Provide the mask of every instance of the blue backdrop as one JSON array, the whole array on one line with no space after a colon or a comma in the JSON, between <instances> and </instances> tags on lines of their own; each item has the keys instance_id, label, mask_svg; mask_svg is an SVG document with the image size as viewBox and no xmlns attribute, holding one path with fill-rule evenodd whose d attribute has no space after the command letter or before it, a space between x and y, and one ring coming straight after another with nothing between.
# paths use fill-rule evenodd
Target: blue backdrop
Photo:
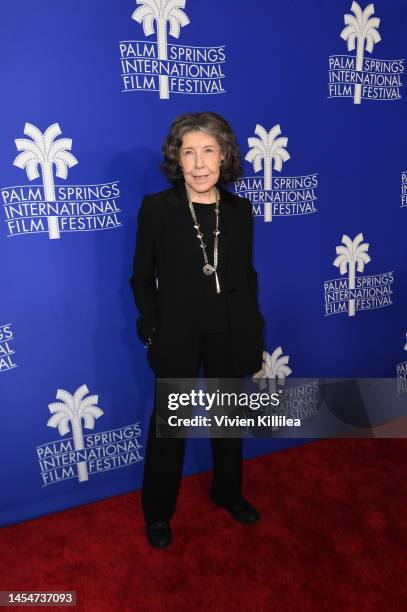
<instances>
[{"instance_id":1,"label":"blue backdrop","mask_svg":"<svg viewBox=\"0 0 407 612\"><path fill-rule=\"evenodd\" d=\"M2 108L0 150L0 249L2 276L0 309L1 493L0 524L7 524L138 488L141 484L146 426L152 405L153 377L135 332L136 311L129 284L135 241L137 211L143 195L169 186L159 172L160 148L173 119L182 112L212 110L224 115L238 135L246 176L228 188L252 200L255 219L255 262L259 275L261 307L268 323L264 373L270 376L396 376L405 380L406 286L405 230L407 215L407 183L405 69L407 4L401 0L357 4L347 0L244 3L142 0L84 0L78 4L23 0L3 10L0 44L2 61ZM211 467L208 440L192 440L188 445L185 474ZM246 456L269 452L289 443L279 440L246 440Z\"/></svg>"}]
</instances>

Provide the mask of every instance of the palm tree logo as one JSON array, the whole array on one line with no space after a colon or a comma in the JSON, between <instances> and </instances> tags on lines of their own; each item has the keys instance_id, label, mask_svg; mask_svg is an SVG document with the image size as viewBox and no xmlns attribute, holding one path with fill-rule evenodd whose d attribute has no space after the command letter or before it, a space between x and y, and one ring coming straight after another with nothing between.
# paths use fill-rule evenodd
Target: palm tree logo
<instances>
[{"instance_id":1,"label":"palm tree logo","mask_svg":"<svg viewBox=\"0 0 407 612\"><path fill-rule=\"evenodd\" d=\"M56 202L53 169L55 165L57 177L67 179L68 169L79 162L70 151L72 144L72 140L67 138L54 139L62 133L59 124L55 123L49 126L43 134L34 124L26 123L24 129L24 134L32 139L22 138L15 139L16 146L19 153L13 163L21 169L25 169L29 180L32 181L40 176L39 169L41 170L43 181L45 202ZM47 217L49 239L59 239L60 235L57 215Z\"/></svg>"},{"instance_id":2,"label":"palm tree logo","mask_svg":"<svg viewBox=\"0 0 407 612\"><path fill-rule=\"evenodd\" d=\"M272 170L274 161L274 170L281 172L283 162L288 161L290 156L286 149L288 141L287 137L279 137L281 133L280 125L276 124L269 132L262 126L257 124L255 130L255 134L260 138L248 137L248 144L250 148L244 160L252 163L255 172L259 172L264 165L264 191L272 191ZM272 207L271 202L266 202L264 209L264 219L267 223L272 220Z\"/></svg>"},{"instance_id":3,"label":"palm tree logo","mask_svg":"<svg viewBox=\"0 0 407 612\"><path fill-rule=\"evenodd\" d=\"M83 426L88 429L94 429L95 420L101 416L103 412L97 405L98 399L98 395L90 395L85 398L85 395L90 393L85 383L77 389L72 396L68 391L61 389L57 389L56 399L62 401L49 404L48 407L53 416L47 421L47 426L53 427L57 427L60 434L62 436L69 432L69 423L70 423L74 441L75 450L84 450L84 443L82 429L82 418L83 420ZM80 482L88 480L88 473L86 461L78 462L78 478Z\"/></svg>"},{"instance_id":4,"label":"palm tree logo","mask_svg":"<svg viewBox=\"0 0 407 612\"><path fill-rule=\"evenodd\" d=\"M407 351L407 341L406 344L404 346L404 350ZM406 340L407 338L407 332L406 334Z\"/></svg>"},{"instance_id":5,"label":"palm tree logo","mask_svg":"<svg viewBox=\"0 0 407 612\"><path fill-rule=\"evenodd\" d=\"M270 393L274 392L276 387L275 384L276 378L279 385L283 385L286 377L288 377L292 372L291 368L288 366L289 356L283 354L281 346L280 346L275 349L271 355L266 351L263 352L263 359L262 368L260 371L253 375L252 380L259 383L259 388L264 389L266 385L266 379L268 379L268 387Z\"/></svg>"},{"instance_id":6,"label":"palm tree logo","mask_svg":"<svg viewBox=\"0 0 407 612\"><path fill-rule=\"evenodd\" d=\"M349 276L348 289L355 290L355 275L356 271L363 273L365 264L369 263L371 259L367 252L370 244L363 242L363 234L359 233L353 241L346 235L342 235L342 245L336 247L337 256L332 264L340 269L341 276L349 270ZM348 316L355 316L355 299L349 299Z\"/></svg>"},{"instance_id":7,"label":"palm tree logo","mask_svg":"<svg viewBox=\"0 0 407 612\"><path fill-rule=\"evenodd\" d=\"M158 57L161 60L167 60L167 21L169 24L169 34L175 38L179 38L180 32L180 28L190 23L189 19L181 9L185 8L185 0L137 0L137 4L141 6L134 11L131 18L143 25L143 30L146 37L154 33L154 21L156 22ZM168 76L164 75L159 75L159 95L160 99L169 99L169 93Z\"/></svg>"},{"instance_id":8,"label":"palm tree logo","mask_svg":"<svg viewBox=\"0 0 407 612\"><path fill-rule=\"evenodd\" d=\"M348 51L352 51L356 49L356 71L363 72L364 50L372 54L374 44L380 42L381 38L377 29L380 23L380 19L376 17L371 17L374 13L374 7L373 3L368 5L363 11L358 3L354 1L351 7L353 14L345 14L344 19L345 26L340 35L347 44ZM361 104L361 83L355 84L354 95L354 104Z\"/></svg>"}]
</instances>

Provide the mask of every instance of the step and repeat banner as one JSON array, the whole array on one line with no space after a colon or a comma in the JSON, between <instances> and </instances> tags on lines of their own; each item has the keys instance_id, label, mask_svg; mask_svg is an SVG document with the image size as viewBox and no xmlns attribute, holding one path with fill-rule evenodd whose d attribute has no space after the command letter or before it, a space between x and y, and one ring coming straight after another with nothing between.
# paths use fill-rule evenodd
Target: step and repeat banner
<instances>
[{"instance_id":1,"label":"step and repeat banner","mask_svg":"<svg viewBox=\"0 0 407 612\"><path fill-rule=\"evenodd\" d=\"M356 3L350 0L277 2L262 0L252 5L243 2L183 0L92 0L66 3L22 0L3 9L0 45L2 90L0 144L0 253L2 266L0 312L0 483L1 493L0 524L6 525L141 487L147 422L152 408L154 379L135 331L137 312L129 284L135 243L137 214L143 196L169 187L159 170L161 146L173 119L180 113L213 110L230 121L241 147L245 175L228 189L253 202L255 262L259 277L261 307L267 322L263 374L281 381L290 377L399 377L401 392L407 376L406 312L407 142L406 108L407 2L399 0ZM209 440L190 440L185 463L186 475L211 467ZM299 387L291 396L292 414L308 419L315 411L311 389ZM245 440L245 457L276 450L289 440Z\"/></svg>"}]
</instances>

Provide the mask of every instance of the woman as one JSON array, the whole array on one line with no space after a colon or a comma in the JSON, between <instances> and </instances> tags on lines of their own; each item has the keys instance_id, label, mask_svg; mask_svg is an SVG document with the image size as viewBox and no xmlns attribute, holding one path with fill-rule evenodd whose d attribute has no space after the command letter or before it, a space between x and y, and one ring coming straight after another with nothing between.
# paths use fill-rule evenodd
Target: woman
<instances>
[{"instance_id":1,"label":"woman","mask_svg":"<svg viewBox=\"0 0 407 612\"><path fill-rule=\"evenodd\" d=\"M252 263L252 214L250 202L227 191L224 185L242 176L239 149L230 125L215 112L185 113L174 120L162 149L164 160L162 169L174 186L170 189L144 197L138 215L138 226L133 271L130 281L140 316L136 324L139 337L148 347L148 360L156 376L162 378L196 378L202 363L205 377L239 377L259 371L262 365L264 319L259 311L257 296L257 275ZM148 541L154 547L163 548L172 542L170 521L174 513L181 478L186 439L160 438L155 433L155 408L150 420L144 468L142 503ZM211 500L241 522L252 523L259 520L259 514L242 495L242 439L212 438L213 472Z\"/></svg>"}]
</instances>

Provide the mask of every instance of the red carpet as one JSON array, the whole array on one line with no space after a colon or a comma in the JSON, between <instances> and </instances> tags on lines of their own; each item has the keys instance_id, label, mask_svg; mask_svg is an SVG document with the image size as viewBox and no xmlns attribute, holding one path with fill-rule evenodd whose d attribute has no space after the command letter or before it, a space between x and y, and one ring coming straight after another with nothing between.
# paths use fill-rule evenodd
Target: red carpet
<instances>
[{"instance_id":1,"label":"red carpet","mask_svg":"<svg viewBox=\"0 0 407 612\"><path fill-rule=\"evenodd\" d=\"M311 443L248 461L245 465L245 495L262 512L262 521L253 527L237 524L226 512L212 505L207 498L210 480L209 472L183 480L176 517L173 521L174 543L168 550L154 551L145 541L138 492L117 497L1 529L0 590L77 590L78 611L106 612L207 610L250 611L316 611L323 610L395 612L407 610L407 496L406 441L394 439L366 440L326 440Z\"/></svg>"}]
</instances>

